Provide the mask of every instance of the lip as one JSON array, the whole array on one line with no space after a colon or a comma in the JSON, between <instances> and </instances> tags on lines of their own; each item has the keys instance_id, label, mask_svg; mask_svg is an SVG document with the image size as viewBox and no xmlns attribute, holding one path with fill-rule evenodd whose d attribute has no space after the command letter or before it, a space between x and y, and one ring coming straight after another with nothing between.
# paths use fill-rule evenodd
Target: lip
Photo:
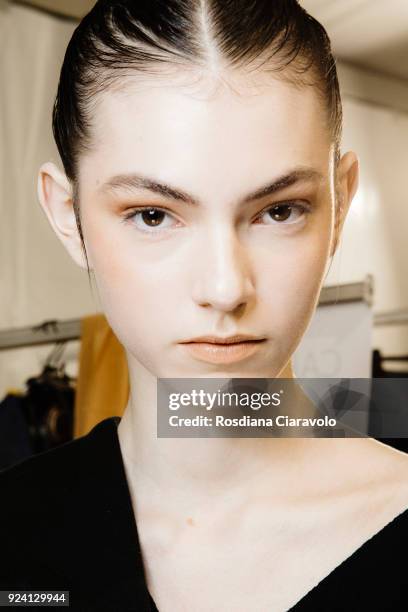
<instances>
[{"instance_id":1,"label":"lip","mask_svg":"<svg viewBox=\"0 0 408 612\"><path fill-rule=\"evenodd\" d=\"M193 338L189 340L184 341L181 343L205 343L222 344L226 344L239 343L249 341L258 341L265 339L262 337L258 337L246 334L236 334L236 335L225 337L209 335Z\"/></svg>"},{"instance_id":2,"label":"lip","mask_svg":"<svg viewBox=\"0 0 408 612\"><path fill-rule=\"evenodd\" d=\"M218 337L217 342L206 342L195 340L190 342L180 343L190 354L198 360L216 364L223 364L236 362L247 358L254 354L260 347L266 339L249 340L238 342L228 342L220 343Z\"/></svg>"}]
</instances>

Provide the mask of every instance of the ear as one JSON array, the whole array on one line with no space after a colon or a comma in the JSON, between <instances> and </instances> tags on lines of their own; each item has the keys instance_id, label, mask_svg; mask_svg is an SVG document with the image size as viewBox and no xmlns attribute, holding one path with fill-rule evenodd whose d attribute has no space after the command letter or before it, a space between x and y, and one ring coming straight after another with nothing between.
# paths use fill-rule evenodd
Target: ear
<instances>
[{"instance_id":1,"label":"ear","mask_svg":"<svg viewBox=\"0 0 408 612\"><path fill-rule=\"evenodd\" d=\"M72 188L65 174L59 170L57 166L51 162L47 162L42 165L39 171L38 180L38 195L39 201L54 231L63 244L75 262L83 269L87 269L87 265L76 221L73 200Z\"/></svg>"},{"instance_id":2,"label":"ear","mask_svg":"<svg viewBox=\"0 0 408 612\"><path fill-rule=\"evenodd\" d=\"M339 243L342 230L349 208L358 187L359 177L359 160L354 152L350 151L343 155L338 164L336 173L337 177L336 184L336 204L335 223L332 246L329 257L333 257L337 249Z\"/></svg>"}]
</instances>

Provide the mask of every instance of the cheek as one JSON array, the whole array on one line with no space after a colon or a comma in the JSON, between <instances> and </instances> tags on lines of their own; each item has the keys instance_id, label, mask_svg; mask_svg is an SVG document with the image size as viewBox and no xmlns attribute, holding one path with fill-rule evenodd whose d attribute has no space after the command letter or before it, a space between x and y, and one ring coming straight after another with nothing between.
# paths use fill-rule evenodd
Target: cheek
<instances>
[{"instance_id":1,"label":"cheek","mask_svg":"<svg viewBox=\"0 0 408 612\"><path fill-rule=\"evenodd\" d=\"M111 233L94 231L88 234L88 242L102 310L119 340L129 351L137 355L144 361L149 361L148 356L149 349L166 336L171 325L169 318L174 309L170 305L171 297L176 294L177 268L171 258L165 258L159 255L159 250L135 248L135 242L122 234L120 241Z\"/></svg>"},{"instance_id":2,"label":"cheek","mask_svg":"<svg viewBox=\"0 0 408 612\"><path fill-rule=\"evenodd\" d=\"M279 335L284 350L294 350L294 346L299 342L314 312L317 303L329 253L331 234L330 218L323 222L301 237L286 240L271 250L266 261L263 255L263 263L259 265L259 298L265 309L264 317L268 320L272 334L277 338Z\"/></svg>"}]
</instances>

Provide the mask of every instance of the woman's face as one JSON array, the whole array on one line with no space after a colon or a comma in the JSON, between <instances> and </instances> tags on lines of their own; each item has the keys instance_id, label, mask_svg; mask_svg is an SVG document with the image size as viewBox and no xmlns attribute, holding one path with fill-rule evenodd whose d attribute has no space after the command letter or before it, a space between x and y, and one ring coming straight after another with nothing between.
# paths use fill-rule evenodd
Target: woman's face
<instances>
[{"instance_id":1,"label":"woman's face","mask_svg":"<svg viewBox=\"0 0 408 612\"><path fill-rule=\"evenodd\" d=\"M203 81L195 88L169 80L136 82L120 92L105 93L95 113L93 149L81 156L79 182L82 225L90 266L94 272L103 310L133 364L139 364L158 377L276 377L283 371L306 329L315 308L330 253L333 236L335 201L333 154L322 107L313 88L295 88L268 75L251 84L245 78L214 90ZM227 336L243 333L266 339L251 356L232 363L210 363L192 355L180 342L204 335ZM142 207L155 209L143 213Z\"/></svg>"}]
</instances>

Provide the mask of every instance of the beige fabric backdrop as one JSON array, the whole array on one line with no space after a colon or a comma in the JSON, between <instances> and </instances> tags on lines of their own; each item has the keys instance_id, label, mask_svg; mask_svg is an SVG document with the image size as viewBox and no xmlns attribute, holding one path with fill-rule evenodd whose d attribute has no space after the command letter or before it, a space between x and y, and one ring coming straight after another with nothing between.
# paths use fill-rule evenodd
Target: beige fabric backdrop
<instances>
[{"instance_id":1,"label":"beige fabric backdrop","mask_svg":"<svg viewBox=\"0 0 408 612\"><path fill-rule=\"evenodd\" d=\"M24 325L35 325L47 319L70 318L98 311L99 307L92 298L86 273L75 266L53 233L37 201L36 190L37 171L42 162L47 160L60 161L52 138L51 113L60 68L66 46L74 28L74 23L54 18L39 11L0 0L0 237L0 329ZM0 400L8 388L22 388L27 377L38 373L51 347L0 351ZM74 358L79 348L79 343L71 343L68 352ZM69 366L75 370L75 359Z\"/></svg>"}]
</instances>

